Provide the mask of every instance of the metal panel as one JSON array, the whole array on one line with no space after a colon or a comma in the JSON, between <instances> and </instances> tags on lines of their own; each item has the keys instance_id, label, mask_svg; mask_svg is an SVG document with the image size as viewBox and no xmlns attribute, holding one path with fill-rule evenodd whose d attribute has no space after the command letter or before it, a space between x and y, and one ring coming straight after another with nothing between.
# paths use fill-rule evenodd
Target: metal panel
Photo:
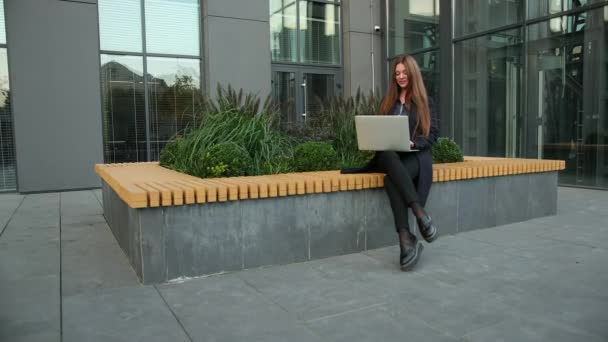
<instances>
[{"instance_id":1,"label":"metal panel","mask_svg":"<svg viewBox=\"0 0 608 342\"><path fill-rule=\"evenodd\" d=\"M207 15L212 16L217 16L229 18L233 18L255 20L268 22L269 18L269 0L249 0L245 1L239 0L207 0Z\"/></svg>"},{"instance_id":2,"label":"metal panel","mask_svg":"<svg viewBox=\"0 0 608 342\"><path fill-rule=\"evenodd\" d=\"M100 182L93 169L94 164L102 161L101 116L97 19L96 6L79 2L22 0L6 2L9 61L12 74L13 101L18 170L18 191L23 192L48 191L100 187Z\"/></svg>"},{"instance_id":3,"label":"metal panel","mask_svg":"<svg viewBox=\"0 0 608 342\"><path fill-rule=\"evenodd\" d=\"M207 36L208 40L208 56L210 89L214 89L219 82L224 86L231 85L237 89L241 88L246 92L256 93L263 98L270 94L271 89L270 38L268 23L264 22L207 16L208 26ZM228 32L247 32L247 34L225 34Z\"/></svg>"}]
</instances>

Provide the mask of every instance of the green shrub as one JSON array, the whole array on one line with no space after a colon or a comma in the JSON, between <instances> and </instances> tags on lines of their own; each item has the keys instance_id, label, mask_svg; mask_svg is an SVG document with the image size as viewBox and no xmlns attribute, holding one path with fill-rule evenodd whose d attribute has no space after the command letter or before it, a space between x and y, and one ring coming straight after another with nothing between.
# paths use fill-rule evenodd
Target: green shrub
<instances>
[{"instance_id":1,"label":"green shrub","mask_svg":"<svg viewBox=\"0 0 608 342\"><path fill-rule=\"evenodd\" d=\"M460 162L464 161L463 154L458 145L454 141L449 138L445 137L441 137L432 147L432 157L434 163L447 163Z\"/></svg>"},{"instance_id":2,"label":"green shrub","mask_svg":"<svg viewBox=\"0 0 608 342\"><path fill-rule=\"evenodd\" d=\"M248 175L252 162L249 153L242 147L234 143L229 142L214 145L204 152L202 157L198 164L197 171L197 176L213 178L214 177L231 177Z\"/></svg>"},{"instance_id":3,"label":"green shrub","mask_svg":"<svg viewBox=\"0 0 608 342\"><path fill-rule=\"evenodd\" d=\"M179 157L179 151L178 140L172 140L164 146L160 153L159 159L160 165L164 167L171 168Z\"/></svg>"},{"instance_id":4,"label":"green shrub","mask_svg":"<svg viewBox=\"0 0 608 342\"><path fill-rule=\"evenodd\" d=\"M330 144L322 142L306 142L299 145L295 148L293 163L295 170L300 172L307 171L331 170L337 167L337 155L334 149Z\"/></svg>"}]
</instances>

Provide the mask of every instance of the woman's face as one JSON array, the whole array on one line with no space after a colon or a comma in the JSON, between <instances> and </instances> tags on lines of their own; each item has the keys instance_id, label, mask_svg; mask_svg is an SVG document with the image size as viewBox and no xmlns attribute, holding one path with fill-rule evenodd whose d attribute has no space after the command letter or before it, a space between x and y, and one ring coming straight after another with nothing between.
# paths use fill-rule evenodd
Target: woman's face
<instances>
[{"instance_id":1,"label":"woman's face","mask_svg":"<svg viewBox=\"0 0 608 342\"><path fill-rule=\"evenodd\" d=\"M405 89L407 87L408 83L408 77L409 79L405 65L401 63L400 63L396 65L395 70L395 79L397 83L401 89Z\"/></svg>"}]
</instances>

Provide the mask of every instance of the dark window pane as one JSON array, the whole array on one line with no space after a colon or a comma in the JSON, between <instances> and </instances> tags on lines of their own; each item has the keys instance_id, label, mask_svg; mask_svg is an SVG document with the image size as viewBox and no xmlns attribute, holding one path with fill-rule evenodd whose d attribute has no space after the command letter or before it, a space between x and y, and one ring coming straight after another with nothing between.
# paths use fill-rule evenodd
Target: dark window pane
<instances>
[{"instance_id":1,"label":"dark window pane","mask_svg":"<svg viewBox=\"0 0 608 342\"><path fill-rule=\"evenodd\" d=\"M440 95L439 54L439 50L413 55L417 62L422 74L428 96L432 98L438 110L440 100L439 95Z\"/></svg>"},{"instance_id":2,"label":"dark window pane","mask_svg":"<svg viewBox=\"0 0 608 342\"><path fill-rule=\"evenodd\" d=\"M141 57L129 56L123 56L101 55L101 75L103 114L104 159L106 163L146 161L146 143L145 112L143 74L143 62Z\"/></svg>"},{"instance_id":3,"label":"dark window pane","mask_svg":"<svg viewBox=\"0 0 608 342\"><path fill-rule=\"evenodd\" d=\"M98 3L100 36L100 46L102 50L134 52L142 52L142 41L141 4L140 0L99 0Z\"/></svg>"},{"instance_id":4,"label":"dark window pane","mask_svg":"<svg viewBox=\"0 0 608 342\"><path fill-rule=\"evenodd\" d=\"M408 0L404 1L398 0L389 1L389 27L388 32L389 36L388 40L390 57L419 49L438 46L439 40L439 0L432 0L418 1Z\"/></svg>"},{"instance_id":5,"label":"dark window pane","mask_svg":"<svg viewBox=\"0 0 608 342\"><path fill-rule=\"evenodd\" d=\"M200 56L200 36L199 0L145 0L146 36L146 49L148 53L157 53Z\"/></svg>"},{"instance_id":6,"label":"dark window pane","mask_svg":"<svg viewBox=\"0 0 608 342\"><path fill-rule=\"evenodd\" d=\"M196 59L161 58L154 58L148 58L148 77L149 99L151 153L154 160L158 160L159 152L166 143L170 139L183 129L190 126L196 126L198 110L200 103L200 60Z\"/></svg>"},{"instance_id":7,"label":"dark window pane","mask_svg":"<svg viewBox=\"0 0 608 342\"><path fill-rule=\"evenodd\" d=\"M305 74L307 104L306 113L309 118L315 118L319 113L321 104L327 102L325 101L334 96L335 91L335 76L326 74Z\"/></svg>"},{"instance_id":8,"label":"dark window pane","mask_svg":"<svg viewBox=\"0 0 608 342\"><path fill-rule=\"evenodd\" d=\"M271 51L272 61L279 61L297 62L297 29L296 0L270 0L270 7Z\"/></svg>"},{"instance_id":9,"label":"dark window pane","mask_svg":"<svg viewBox=\"0 0 608 342\"><path fill-rule=\"evenodd\" d=\"M13 120L11 106L9 77L7 59L7 50L3 48L0 51L0 191L12 191L16 190L16 161L14 141Z\"/></svg>"},{"instance_id":10,"label":"dark window pane","mask_svg":"<svg viewBox=\"0 0 608 342\"><path fill-rule=\"evenodd\" d=\"M528 71L526 77L528 86L526 148L526 156L550 159L566 160L566 170L559 172L559 183L569 185L608 188L608 62L605 55L608 50L608 23L605 19L605 8L601 8L574 15L560 17L528 26Z\"/></svg>"},{"instance_id":11,"label":"dark window pane","mask_svg":"<svg viewBox=\"0 0 608 342\"><path fill-rule=\"evenodd\" d=\"M286 124L291 124L297 121L296 106L296 94L295 73L291 72L273 72L272 77L272 91L273 99L280 105L281 121Z\"/></svg>"},{"instance_id":12,"label":"dark window pane","mask_svg":"<svg viewBox=\"0 0 608 342\"><path fill-rule=\"evenodd\" d=\"M454 2L454 32L455 36L461 36L520 22L522 21L523 0L494 0L490 1L468 0L459 0ZM530 1L535 2L538 0L531 0Z\"/></svg>"},{"instance_id":13,"label":"dark window pane","mask_svg":"<svg viewBox=\"0 0 608 342\"><path fill-rule=\"evenodd\" d=\"M340 64L340 15L339 6L328 4L305 1L299 2L299 23L301 62L305 63L324 64Z\"/></svg>"},{"instance_id":14,"label":"dark window pane","mask_svg":"<svg viewBox=\"0 0 608 342\"><path fill-rule=\"evenodd\" d=\"M460 66L454 69L454 109L455 137L466 155L495 156L515 156L517 145L520 140L521 124L518 120L520 101L520 83L519 78L522 71L522 47L520 30L509 30L456 43L454 51L454 65Z\"/></svg>"}]
</instances>

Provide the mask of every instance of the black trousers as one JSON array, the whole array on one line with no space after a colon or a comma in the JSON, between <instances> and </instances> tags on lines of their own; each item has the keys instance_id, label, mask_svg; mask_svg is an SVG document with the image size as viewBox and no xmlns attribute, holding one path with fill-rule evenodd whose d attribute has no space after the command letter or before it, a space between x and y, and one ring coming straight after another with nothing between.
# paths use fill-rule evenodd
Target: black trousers
<instances>
[{"instance_id":1,"label":"black trousers","mask_svg":"<svg viewBox=\"0 0 608 342\"><path fill-rule=\"evenodd\" d=\"M414 182L418 177L420 168L419 163L414 153L402 153L391 151L380 152L377 162L381 172L386 173L384 180L385 188L388 195L394 218L396 231L405 230L409 231L408 214L408 207L414 202L418 202L418 198Z\"/></svg>"}]
</instances>

